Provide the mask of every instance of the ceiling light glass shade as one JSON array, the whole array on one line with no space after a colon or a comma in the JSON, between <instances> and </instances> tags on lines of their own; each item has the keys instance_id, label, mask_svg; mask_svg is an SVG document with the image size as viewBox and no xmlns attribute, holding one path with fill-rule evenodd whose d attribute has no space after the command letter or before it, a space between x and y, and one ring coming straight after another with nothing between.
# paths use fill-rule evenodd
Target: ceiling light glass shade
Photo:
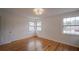
<instances>
[{"instance_id":1,"label":"ceiling light glass shade","mask_svg":"<svg viewBox=\"0 0 79 59\"><path fill-rule=\"evenodd\" d=\"M44 11L44 9L40 8L36 8L33 10L36 15L42 15Z\"/></svg>"}]
</instances>

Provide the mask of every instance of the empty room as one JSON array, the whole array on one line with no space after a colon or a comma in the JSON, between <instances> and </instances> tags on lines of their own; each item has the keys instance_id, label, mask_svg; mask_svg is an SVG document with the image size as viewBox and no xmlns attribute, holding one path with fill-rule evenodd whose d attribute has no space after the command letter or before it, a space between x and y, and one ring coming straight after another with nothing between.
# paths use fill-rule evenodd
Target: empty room
<instances>
[{"instance_id":1,"label":"empty room","mask_svg":"<svg viewBox=\"0 0 79 59\"><path fill-rule=\"evenodd\" d=\"M0 51L79 51L79 8L0 8Z\"/></svg>"}]
</instances>

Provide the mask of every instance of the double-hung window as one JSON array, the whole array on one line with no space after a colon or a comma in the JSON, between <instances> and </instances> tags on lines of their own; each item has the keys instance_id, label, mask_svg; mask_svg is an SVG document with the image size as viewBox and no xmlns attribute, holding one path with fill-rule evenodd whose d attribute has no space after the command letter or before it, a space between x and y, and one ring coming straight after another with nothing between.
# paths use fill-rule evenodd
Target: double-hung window
<instances>
[{"instance_id":1,"label":"double-hung window","mask_svg":"<svg viewBox=\"0 0 79 59\"><path fill-rule=\"evenodd\" d=\"M63 33L68 34L70 34L79 35L79 15L78 17L74 17L64 18L63 21Z\"/></svg>"}]
</instances>

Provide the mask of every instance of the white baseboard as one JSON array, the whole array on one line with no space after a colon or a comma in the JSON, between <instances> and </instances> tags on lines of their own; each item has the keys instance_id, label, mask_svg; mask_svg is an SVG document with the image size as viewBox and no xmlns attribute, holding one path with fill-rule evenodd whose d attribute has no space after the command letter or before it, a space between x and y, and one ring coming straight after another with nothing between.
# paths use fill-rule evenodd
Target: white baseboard
<instances>
[{"instance_id":1,"label":"white baseboard","mask_svg":"<svg viewBox=\"0 0 79 59\"><path fill-rule=\"evenodd\" d=\"M35 35L27 35L29 36L25 36L17 39L6 41L8 42L0 42L0 45L2 45L10 43L14 41L19 40L26 38L28 38L33 36Z\"/></svg>"},{"instance_id":2,"label":"white baseboard","mask_svg":"<svg viewBox=\"0 0 79 59\"><path fill-rule=\"evenodd\" d=\"M78 46L74 44L70 44L66 42L56 40L53 38L49 38L42 36L37 36L43 38L50 40L57 42L64 44L75 47L79 48L79 46Z\"/></svg>"}]
</instances>

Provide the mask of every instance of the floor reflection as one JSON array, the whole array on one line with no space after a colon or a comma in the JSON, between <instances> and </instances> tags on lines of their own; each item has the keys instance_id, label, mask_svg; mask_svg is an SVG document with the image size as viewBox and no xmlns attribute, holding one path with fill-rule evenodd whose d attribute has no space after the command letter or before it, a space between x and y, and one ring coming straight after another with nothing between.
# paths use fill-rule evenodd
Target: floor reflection
<instances>
[{"instance_id":1,"label":"floor reflection","mask_svg":"<svg viewBox=\"0 0 79 59\"><path fill-rule=\"evenodd\" d=\"M28 44L27 48L28 46L28 51L43 51L42 44L40 41L41 40L34 39L33 40L29 40Z\"/></svg>"}]
</instances>

